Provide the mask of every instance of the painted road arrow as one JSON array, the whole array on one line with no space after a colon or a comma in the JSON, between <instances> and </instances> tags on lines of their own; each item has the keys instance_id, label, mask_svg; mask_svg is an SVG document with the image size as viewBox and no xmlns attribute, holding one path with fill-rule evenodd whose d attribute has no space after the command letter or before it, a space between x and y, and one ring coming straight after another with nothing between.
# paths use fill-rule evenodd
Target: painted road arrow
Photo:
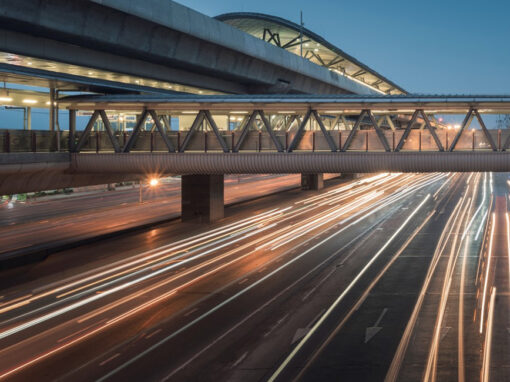
<instances>
[{"instance_id":1,"label":"painted road arrow","mask_svg":"<svg viewBox=\"0 0 510 382\"><path fill-rule=\"evenodd\" d=\"M373 327L367 327L365 333L365 341L363 342L367 343L383 328L379 326L379 325L381 321L386 313L388 309L386 308L385 307L375 323Z\"/></svg>"}]
</instances>

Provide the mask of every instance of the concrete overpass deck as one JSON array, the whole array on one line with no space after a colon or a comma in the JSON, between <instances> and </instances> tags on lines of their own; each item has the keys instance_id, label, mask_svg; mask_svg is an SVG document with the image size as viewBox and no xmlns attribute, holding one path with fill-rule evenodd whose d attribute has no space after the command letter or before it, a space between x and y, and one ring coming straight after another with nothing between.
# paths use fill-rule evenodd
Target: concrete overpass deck
<instances>
[{"instance_id":1,"label":"concrete overpass deck","mask_svg":"<svg viewBox=\"0 0 510 382\"><path fill-rule=\"evenodd\" d=\"M142 3L136 1L98 0L75 1L0 0L0 76L7 82L30 82L32 77L49 88L59 85L74 89L95 91L107 88L120 91L134 90L170 93L180 91L205 94L211 92L240 94L247 93L268 93L367 94L376 93L371 88L272 45L224 23L169 0L147 0Z\"/></svg>"}]
</instances>

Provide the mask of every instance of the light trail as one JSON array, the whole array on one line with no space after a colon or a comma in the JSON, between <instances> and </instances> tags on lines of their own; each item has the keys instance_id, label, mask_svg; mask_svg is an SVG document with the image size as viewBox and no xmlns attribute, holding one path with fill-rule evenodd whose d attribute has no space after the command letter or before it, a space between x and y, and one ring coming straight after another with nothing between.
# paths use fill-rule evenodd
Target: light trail
<instances>
[{"instance_id":1,"label":"light trail","mask_svg":"<svg viewBox=\"0 0 510 382\"><path fill-rule=\"evenodd\" d=\"M403 192L402 195L397 196L399 197L392 196L377 202L375 204L381 206L376 209L372 208L372 211L370 211L371 206L369 206L359 213L355 214L354 215L349 217L342 222L336 224L343 224L354 219L360 215L362 213L367 213L366 216L362 216L357 220L351 223L338 232L334 233L337 234L342 231L364 219L377 211L384 206L388 204L390 200L393 202L397 200L399 200L405 196ZM432 177L427 177L422 183L421 179L419 183L420 187L424 187L427 185L431 184L436 181L442 179L442 177L430 176ZM290 207L283 212L279 211L272 211L274 212L273 216L269 217L260 218L259 220L266 219L278 219L282 218L284 216L284 212L287 213L291 213L290 208ZM268 227L261 227L268 230L275 227L276 223ZM96 296L104 296L105 293L114 293L110 291L112 290L104 292ZM148 251L150 257L156 256L152 249L152 252ZM109 323L114 323L120 321L113 318L111 322ZM187 244L189 244L189 242L185 242L183 239L183 244L182 242L183 248ZM258 223L264 224L266 224L262 222L259 221L255 222L251 222L254 224L260 224ZM417 189L417 185L415 187L411 187L407 189L409 190ZM137 312L136 308L131 310L129 311L133 312L133 314ZM221 227L217 230L222 230L224 234L224 231L225 227ZM145 277L150 277L155 274L151 273L150 275L146 275ZM236 228L238 228L238 226L236 227L231 227L231 231ZM146 261L146 259L137 259L140 261ZM169 247L173 245L172 243L165 247ZM259 233L258 231L254 231L255 233ZM262 228L259 226L255 227L258 228ZM173 267L177 264L172 264ZM127 266L124 264L122 264L122 266ZM232 223L232 226L235 224L236 223ZM389 188L392 185L388 185ZM211 237L210 237L206 239L211 239ZM93 333L97 333L95 330ZM87 333L87 336L91 334ZM237 232L244 231L242 230L241 230ZM244 238L248 237L250 236L244 236L246 237ZM384 202L386 199L386 203ZM95 276L91 276L89 277L93 277ZM113 290L115 291L115 287ZM50 354L54 354L53 352ZM159 269L158 272L160 271ZM75 343L77 342L72 342Z\"/></svg>"},{"instance_id":2,"label":"light trail","mask_svg":"<svg viewBox=\"0 0 510 382\"><path fill-rule=\"evenodd\" d=\"M462 241L465 238L474 220L477 216L481 209L484 205L486 200L486 188L484 183L483 190L483 196L479 206L473 215L467 226L464 231L463 235L462 236Z\"/></svg>"},{"instance_id":3,"label":"light trail","mask_svg":"<svg viewBox=\"0 0 510 382\"><path fill-rule=\"evenodd\" d=\"M100 296L104 296L104 293L100 294L102 295L97 295L93 297L96 298ZM370 214L365 215L368 217ZM112 291L109 291L109 293L112 293ZM91 334L89 333L88 333L87 336ZM337 234L340 232L335 233ZM94 333L97 331L92 332ZM75 343L74 340L73 343ZM50 353L53 354L53 352ZM269 228L271 228L270 226ZM346 226L345 228L347 228ZM114 290L115 292L115 289Z\"/></svg>"},{"instance_id":4,"label":"light trail","mask_svg":"<svg viewBox=\"0 0 510 382\"><path fill-rule=\"evenodd\" d=\"M385 378L385 382L396 382L409 344L421 310L428 290L440 260L448 242L448 238L451 236L462 209L463 202L466 195L464 197L459 199L442 230L441 235L438 241L424 281L420 291L412 313L408 321L405 329L389 368Z\"/></svg>"},{"instance_id":5,"label":"light trail","mask_svg":"<svg viewBox=\"0 0 510 382\"><path fill-rule=\"evenodd\" d=\"M262 278L251 284L244 289L234 295L200 316L191 322L161 340L142 352L103 376L99 381L104 381L119 372L119 371L132 364L152 351L202 320L229 303L233 301L245 293L274 275L317 248L334 237L338 235L351 226L368 217L375 213L375 210L368 210L363 217L354 222L353 222L334 233L300 254ZM429 194L422 203L424 203L430 196ZM405 194L400 197L405 197Z\"/></svg>"},{"instance_id":6,"label":"light trail","mask_svg":"<svg viewBox=\"0 0 510 382\"><path fill-rule=\"evenodd\" d=\"M484 316L485 308L485 304L487 292L488 282L492 255L493 241L496 222L495 215L493 212L492 217L492 223L490 237L488 253L488 257L486 269L486 272L482 297L481 315L480 322L480 327L479 331L481 335L483 332Z\"/></svg>"},{"instance_id":7,"label":"light trail","mask_svg":"<svg viewBox=\"0 0 510 382\"><path fill-rule=\"evenodd\" d=\"M447 266L445 273L443 285L441 293L438 311L432 340L429 352L426 369L424 374L423 381L427 382L436 380L436 365L442 324L446 310L453 275L460 250L456 245L460 235L454 235ZM457 227L457 231L460 231L464 217L470 208L462 209L462 212L458 220ZM467 206L472 199L471 198L467 199L469 186L462 199L462 205L467 204Z\"/></svg>"},{"instance_id":8,"label":"light trail","mask_svg":"<svg viewBox=\"0 0 510 382\"><path fill-rule=\"evenodd\" d=\"M357 275L316 323L312 326L308 332L298 344L280 365L277 369L271 376L268 381L271 382L275 381L282 372L306 343L343 299L350 290L356 285L359 280L396 237L426 202L430 197L430 193L427 196L409 216L399 228L394 233L390 238L371 259Z\"/></svg>"},{"instance_id":9,"label":"light trail","mask_svg":"<svg viewBox=\"0 0 510 382\"><path fill-rule=\"evenodd\" d=\"M44 322L80 307L103 298L119 291L124 290L130 287L155 276L163 273L175 268L177 266L203 256L203 254L201 254L185 260L180 263L171 265L165 268L155 271L152 273L120 285L113 288L100 294L97 294L45 315L4 331L0 332L0 339L2 339L38 324ZM260 233L261 230L266 230L272 228L273 224L269 226L265 227L258 232L252 232L237 240L238 241L247 237ZM229 243L230 246L235 241Z\"/></svg>"},{"instance_id":10,"label":"light trail","mask_svg":"<svg viewBox=\"0 0 510 382\"><path fill-rule=\"evenodd\" d=\"M279 209L274 209L249 218L243 219L238 224L234 223L200 234L193 236L189 239L185 239L148 251L135 255L141 258L119 266L115 265L126 261L124 260L98 268L85 273L94 273L92 275L83 278L84 274L74 276L70 279L82 278L79 280L37 295L30 296L30 302L32 302L49 295L58 293L62 291L90 281L124 269L124 268L144 262L143 266L147 265L147 261L153 258L168 253L164 251L171 248L171 251L177 253L176 249L184 248L201 240L210 238L217 234L225 234L240 227L257 222L267 216L271 216L275 214L280 214L289 208L281 210ZM0 314L10 310L9 307L0 308ZM107 270L98 273L102 268ZM68 282L66 279L58 283ZM2 305L10 304L8 302Z\"/></svg>"},{"instance_id":11,"label":"light trail","mask_svg":"<svg viewBox=\"0 0 510 382\"><path fill-rule=\"evenodd\" d=\"M481 382L490 382L490 362L492 342L492 336L493 322L495 303L496 291L496 287L492 287L491 296L489 306L489 311L487 321L487 329L485 337L483 353L483 357L481 375Z\"/></svg>"},{"instance_id":12,"label":"light trail","mask_svg":"<svg viewBox=\"0 0 510 382\"><path fill-rule=\"evenodd\" d=\"M325 265L366 234L371 231L392 213L390 211L387 215L370 226L318 264L289 285L284 289L253 311L206 346L196 353L188 360L176 368L162 379L162 381L166 381L174 375L192 362L202 354L208 351L213 346L232 332L248 321L251 318L274 302L285 293L289 291L315 272Z\"/></svg>"},{"instance_id":13,"label":"light trail","mask_svg":"<svg viewBox=\"0 0 510 382\"><path fill-rule=\"evenodd\" d=\"M82 296L87 293L92 293L98 290L103 289L114 283L116 283L133 276L137 273L139 274L144 272L148 270L148 266L145 266L145 268L138 271L140 272L132 273L124 277L119 278L115 281L103 284L96 287L86 292L73 296L75 299ZM271 215L279 214L275 217L282 216L280 211L276 211L272 210L267 214L259 214L262 216L258 216L252 219L245 219L244 223L251 223L260 221L260 219L270 217L276 218ZM189 256L191 252L189 250L185 253L173 258L175 259L184 256L184 255ZM215 230L215 231L224 233L226 229L219 228ZM190 242L183 241L180 245L182 247L190 243ZM182 261L181 263L177 264L173 264L170 268L171 269L178 266L180 264L182 265ZM192 240L191 241L194 245L200 238ZM232 222L229 226L230 229L236 224ZM50 307L55 304L45 305L46 309ZM161 253L160 251L150 257L151 258ZM211 237L211 235L206 235L207 239ZM282 211L289 210L287 208ZM193 261L196 258L192 258ZM145 262L144 265L148 265ZM164 269L169 269L168 267ZM18 320L20 317L18 315ZM164 247L171 246L169 245ZM218 249L218 247L215 248Z\"/></svg>"},{"instance_id":14,"label":"light trail","mask_svg":"<svg viewBox=\"0 0 510 382\"><path fill-rule=\"evenodd\" d=\"M468 250L469 240L465 240L464 245L464 250L463 254L462 263L460 283L459 299L458 318L458 382L465 382L464 348L464 298L465 282L466 264L469 251Z\"/></svg>"},{"instance_id":15,"label":"light trail","mask_svg":"<svg viewBox=\"0 0 510 382\"><path fill-rule=\"evenodd\" d=\"M319 355L334 338L345 324L361 306L375 286L382 278L403 252L415 238L418 234L430 220L436 211L434 209L414 231L385 266L374 279L363 293L359 299L338 325L328 337L307 361L306 365L302 367L300 372L294 380L299 381L302 377L307 369L312 365L315 360Z\"/></svg>"}]
</instances>

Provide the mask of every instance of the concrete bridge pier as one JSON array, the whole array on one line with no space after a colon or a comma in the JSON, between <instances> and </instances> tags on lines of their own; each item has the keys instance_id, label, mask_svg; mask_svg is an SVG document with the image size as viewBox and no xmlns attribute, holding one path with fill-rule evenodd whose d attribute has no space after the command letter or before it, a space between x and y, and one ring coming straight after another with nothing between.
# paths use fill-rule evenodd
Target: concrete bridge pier
<instances>
[{"instance_id":1,"label":"concrete bridge pier","mask_svg":"<svg viewBox=\"0 0 510 382\"><path fill-rule=\"evenodd\" d=\"M199 223L211 223L224 217L224 175L183 175L181 182L181 217L182 221L195 221Z\"/></svg>"},{"instance_id":2,"label":"concrete bridge pier","mask_svg":"<svg viewBox=\"0 0 510 382\"><path fill-rule=\"evenodd\" d=\"M301 174L301 186L302 190L320 190L324 188L324 184L323 173L318 173L314 174Z\"/></svg>"}]
</instances>

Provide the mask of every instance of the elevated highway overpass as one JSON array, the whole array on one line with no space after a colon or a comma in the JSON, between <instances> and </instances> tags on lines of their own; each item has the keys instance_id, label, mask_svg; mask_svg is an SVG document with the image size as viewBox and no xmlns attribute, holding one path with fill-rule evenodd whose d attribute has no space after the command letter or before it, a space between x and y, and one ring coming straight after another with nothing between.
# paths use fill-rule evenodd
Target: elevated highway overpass
<instances>
[{"instance_id":1,"label":"elevated highway overpass","mask_svg":"<svg viewBox=\"0 0 510 382\"><path fill-rule=\"evenodd\" d=\"M71 130L66 132L3 131L0 159L0 192L6 194L120 181L166 175L183 175L183 184L190 184L182 190L194 200L210 200L211 195L222 195L223 174L268 173L301 173L306 183L320 187L322 173L431 172L510 171L510 131L487 129L482 115L510 112L510 96L210 96L152 96L121 95L117 96L79 96L60 99L59 103L69 109ZM121 111L139 114L138 121L131 132L114 130L108 114ZM463 124L456 130L443 129L432 125L428 114L464 114ZM78 111L89 113L91 117L84 131L76 131L75 117ZM178 131L169 129L167 114L181 118ZM408 115L409 123L395 126L392 122L395 115ZM93 131L94 122L102 119L105 131ZM148 132L142 129L148 118L154 126ZM479 129L469 129L474 119L478 121ZM236 123L229 122L231 116L236 116Z\"/></svg>"},{"instance_id":2,"label":"elevated highway overpass","mask_svg":"<svg viewBox=\"0 0 510 382\"><path fill-rule=\"evenodd\" d=\"M294 93L311 94L377 94L377 89L362 81L328 69L222 22L169 0L146 0L142 2L119 0L79 0L70 2L65 0L20 0L16 1L0 0L0 76L4 81L62 89L102 92L139 92L162 93L182 92L200 94ZM370 82L388 81L371 69L363 65L365 72L371 73Z\"/></svg>"}]
</instances>

